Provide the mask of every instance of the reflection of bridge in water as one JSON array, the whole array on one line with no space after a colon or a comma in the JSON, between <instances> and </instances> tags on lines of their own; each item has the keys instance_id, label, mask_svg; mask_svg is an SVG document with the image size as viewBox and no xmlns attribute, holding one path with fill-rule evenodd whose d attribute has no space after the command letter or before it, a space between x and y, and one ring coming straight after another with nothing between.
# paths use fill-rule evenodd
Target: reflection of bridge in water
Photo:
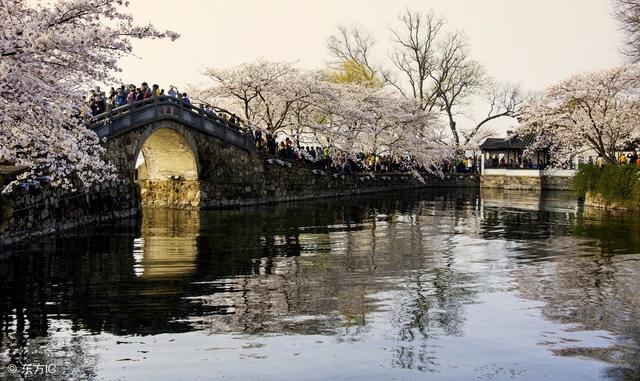
<instances>
[{"instance_id":1,"label":"reflection of bridge in water","mask_svg":"<svg viewBox=\"0 0 640 381\"><path fill-rule=\"evenodd\" d=\"M199 210L180 212L168 209L147 209L143 215L141 225L141 237L135 239L133 255L135 263L134 272L136 276L148 279L176 278L192 274L196 270L197 250L197 240L200 229L200 221Z\"/></svg>"}]
</instances>

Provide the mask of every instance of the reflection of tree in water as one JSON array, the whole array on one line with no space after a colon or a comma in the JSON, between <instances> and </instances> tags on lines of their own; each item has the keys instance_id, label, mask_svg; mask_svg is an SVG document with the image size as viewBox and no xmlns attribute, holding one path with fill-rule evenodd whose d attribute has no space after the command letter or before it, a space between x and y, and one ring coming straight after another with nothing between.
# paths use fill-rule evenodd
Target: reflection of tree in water
<instances>
[{"instance_id":1,"label":"reflection of tree in water","mask_svg":"<svg viewBox=\"0 0 640 381\"><path fill-rule=\"evenodd\" d=\"M456 272L452 254L442 258L437 255L448 243L441 242L434 235L441 235L443 229L455 233L458 225L468 214L473 203L445 195L435 203L422 205L420 210L415 208L416 203L390 204L369 203L369 207L340 206L322 209L324 213L307 216L303 221L297 221L306 211L290 207L284 213L292 226L308 226L301 230L269 222L263 229L273 240L261 240L261 244L267 244L270 250L280 242L297 242L302 252L302 257L262 257L254 259L251 273L246 276L222 279L218 277L210 282L210 291L193 298L194 304L205 307L192 317L195 327L217 332L281 333L290 332L309 334L337 334L340 340L354 340L366 332L368 315L378 308L371 295L397 288L396 282L379 282L379 278L404 279L407 269L423 269L429 281L419 281L419 287L410 287L427 301L425 305L408 302L396 307L402 331L400 335L416 335L422 325L423 331L439 329L443 335L460 334L463 321L463 304L471 298L471 293L462 283L470 281L466 275ZM223 255L226 244L207 234L212 251ZM218 256L205 256L212 266L226 261ZM237 250L237 242L228 232L222 240L232 240L228 247ZM277 221L281 218L275 208L271 221ZM414 337L414 341L429 339L428 334ZM207 265L200 265L200 269L208 275ZM264 252L265 248L247 248L251 250ZM313 256L304 255L312 246ZM253 225L263 220L254 216ZM420 215L421 209L426 213L425 219ZM400 347L398 351L406 351L409 347ZM426 238L420 231L427 229ZM438 222L437 228L432 227L434 221ZM437 208L436 215L429 214ZM425 357L419 352L415 357ZM222 313L218 306L225 306ZM239 229L247 229L243 223Z\"/></svg>"},{"instance_id":2,"label":"reflection of tree in water","mask_svg":"<svg viewBox=\"0 0 640 381\"><path fill-rule=\"evenodd\" d=\"M576 216L573 237L556 237L537 248L540 256L554 259L543 261L537 260L523 261L517 273L520 293L526 298L546 301L541 313L547 318L574 327L569 331L609 332L614 336L609 338L610 346L581 346L580 341L568 342L563 336L571 333L558 333L546 339L545 343L553 353L563 356L591 358L613 364L607 372L607 377L620 380L640 380L640 300L637 295L640 288L640 242L637 237L639 227L636 218L621 221L619 217L592 210L586 210ZM636 253L631 255L621 255L615 253Z\"/></svg>"},{"instance_id":3,"label":"reflection of tree in water","mask_svg":"<svg viewBox=\"0 0 640 381\"><path fill-rule=\"evenodd\" d=\"M584 206L578 214L573 229L573 234L577 236L591 239L594 247L598 247L603 254L622 254L627 253L631 254L640 252L640 224L636 212L630 211L620 211L595 208Z\"/></svg>"},{"instance_id":4,"label":"reflection of tree in water","mask_svg":"<svg viewBox=\"0 0 640 381\"><path fill-rule=\"evenodd\" d=\"M92 343L84 336L62 336L52 332L46 336L30 338L20 347L14 347L10 345L7 349L8 355L6 359L0 358L0 378L8 380L23 380L18 374L13 375L5 373L7 365L12 364L16 365L19 371L30 370L32 375L23 379L32 380L95 380L98 361L97 355L91 355ZM43 370L41 374L37 374L36 365L44 366L53 364L52 372L47 375ZM65 325L65 321L60 323L61 327Z\"/></svg>"},{"instance_id":5,"label":"reflection of tree in water","mask_svg":"<svg viewBox=\"0 0 640 381\"><path fill-rule=\"evenodd\" d=\"M472 281L470 276L458 273L450 268L445 267L428 271L421 270L415 276L415 283L409 286L410 292L400 297L397 309L396 323L400 326L398 346L394 349L395 355L393 364L398 367L423 371L434 371L438 365L434 348L436 339L440 336L461 336L464 323L464 304L472 302L475 292L464 285Z\"/></svg>"},{"instance_id":6,"label":"reflection of tree in water","mask_svg":"<svg viewBox=\"0 0 640 381\"><path fill-rule=\"evenodd\" d=\"M438 194L432 201L418 203L402 216L402 223L389 226L389 246L385 252L385 256L396 255L393 260L394 266L390 268L382 268L378 276L392 274L398 277L404 291L394 293L394 302L392 308L393 325L397 328L397 344L391 349L394 354L392 366L423 371L435 371L438 366L436 354L436 339L441 336L461 335L464 323L464 305L473 301L475 293L471 284L475 280L472 276L457 269L455 251L459 244L456 240L456 236L467 229L475 229L475 220L474 216L477 212L477 201L472 195L453 193ZM392 289L397 289L397 283Z\"/></svg>"},{"instance_id":7,"label":"reflection of tree in water","mask_svg":"<svg viewBox=\"0 0 640 381\"><path fill-rule=\"evenodd\" d=\"M601 331L613 333L612 345L605 347L581 347L580 342L570 338L571 332L546 333L541 343L548 346L555 355L589 358L613 364L606 376L622 380L637 380L640 376L640 331L637 318L640 314L640 304L636 295L640 285L637 260L628 261L624 256L616 256L615 253L640 253L640 228L637 217L587 208L579 209L570 194L522 194L519 198L505 192L483 190L483 226L481 232L482 238L521 241L514 249L518 254L513 257L516 267L515 271L519 293L527 299L545 301L541 311L548 319L569 325L572 331Z\"/></svg>"},{"instance_id":8,"label":"reflection of tree in water","mask_svg":"<svg viewBox=\"0 0 640 381\"><path fill-rule=\"evenodd\" d=\"M607 373L609 377L621 380L640 380L640 300L637 295L640 287L640 224L635 213L610 211L586 207L578 214L573 235L587 238L593 257L578 256L567 258L558 265L557 275L567 290L578 290L571 293L569 308L573 308L574 314L567 314L555 304L555 308L548 313L555 319L578 320L587 329L603 329L618 335L618 342L613 348L601 349L579 348L576 354L603 360L615 364ZM573 266L580 270L571 276L567 273L567 266ZM565 296L566 291L556 297Z\"/></svg>"}]
</instances>

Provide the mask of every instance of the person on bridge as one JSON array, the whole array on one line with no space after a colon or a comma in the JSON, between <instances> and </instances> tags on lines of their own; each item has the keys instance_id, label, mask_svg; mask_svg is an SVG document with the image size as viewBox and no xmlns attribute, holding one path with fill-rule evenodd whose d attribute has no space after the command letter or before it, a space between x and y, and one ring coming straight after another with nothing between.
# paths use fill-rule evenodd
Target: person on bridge
<instances>
[{"instance_id":1,"label":"person on bridge","mask_svg":"<svg viewBox=\"0 0 640 381\"><path fill-rule=\"evenodd\" d=\"M152 96L152 92L147 82L143 82L141 85L141 89L143 94L143 99L147 99L151 97Z\"/></svg>"},{"instance_id":2,"label":"person on bridge","mask_svg":"<svg viewBox=\"0 0 640 381\"><path fill-rule=\"evenodd\" d=\"M127 96L127 103L132 104L136 101L136 95L137 95L136 91L135 86L131 87L130 85L129 90Z\"/></svg>"},{"instance_id":3,"label":"person on bridge","mask_svg":"<svg viewBox=\"0 0 640 381\"><path fill-rule=\"evenodd\" d=\"M169 88L168 95L171 97L177 97L178 94L177 89L174 85L170 85L170 90Z\"/></svg>"},{"instance_id":4,"label":"person on bridge","mask_svg":"<svg viewBox=\"0 0 640 381\"><path fill-rule=\"evenodd\" d=\"M276 155L277 145L277 143L275 138L272 133L267 133L266 137L267 145L267 150L270 155Z\"/></svg>"},{"instance_id":5,"label":"person on bridge","mask_svg":"<svg viewBox=\"0 0 640 381\"><path fill-rule=\"evenodd\" d=\"M93 116L100 114L104 112L106 108L105 97L104 93L100 91L100 87L96 87L96 89L92 91L91 102L91 110Z\"/></svg>"},{"instance_id":6,"label":"person on bridge","mask_svg":"<svg viewBox=\"0 0 640 381\"><path fill-rule=\"evenodd\" d=\"M116 96L115 101L116 107L118 107L123 106L127 104L127 98L125 94L124 93L123 88L119 88L116 92Z\"/></svg>"},{"instance_id":7,"label":"person on bridge","mask_svg":"<svg viewBox=\"0 0 640 381\"><path fill-rule=\"evenodd\" d=\"M182 94L182 102L184 106L190 106L191 104L191 102L187 95L186 91L185 93Z\"/></svg>"}]
</instances>

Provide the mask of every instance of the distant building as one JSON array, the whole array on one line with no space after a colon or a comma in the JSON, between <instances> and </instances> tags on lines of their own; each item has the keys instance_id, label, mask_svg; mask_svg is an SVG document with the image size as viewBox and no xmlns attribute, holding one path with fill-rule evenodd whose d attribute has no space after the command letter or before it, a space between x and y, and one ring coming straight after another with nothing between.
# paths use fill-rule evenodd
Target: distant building
<instances>
[{"instance_id":1,"label":"distant building","mask_svg":"<svg viewBox=\"0 0 640 381\"><path fill-rule=\"evenodd\" d=\"M540 149L536 151L529 157L524 157L524 151L533 144L535 138L532 134L520 136L509 133L508 138L488 138L480 145L481 155L480 169L481 173L481 187L488 188L541 190L550 189L568 190L570 186L570 178L575 174L574 170L550 168L550 156L547 149Z\"/></svg>"},{"instance_id":2,"label":"distant building","mask_svg":"<svg viewBox=\"0 0 640 381\"><path fill-rule=\"evenodd\" d=\"M521 136L511 134L506 138L488 138L479 146L482 154L481 161L481 173L485 175L485 169L543 169L547 167L550 161L548 151L545 149L536 151L531 158L526 158L522 156L526 149L534 143L534 135L532 134Z\"/></svg>"}]
</instances>

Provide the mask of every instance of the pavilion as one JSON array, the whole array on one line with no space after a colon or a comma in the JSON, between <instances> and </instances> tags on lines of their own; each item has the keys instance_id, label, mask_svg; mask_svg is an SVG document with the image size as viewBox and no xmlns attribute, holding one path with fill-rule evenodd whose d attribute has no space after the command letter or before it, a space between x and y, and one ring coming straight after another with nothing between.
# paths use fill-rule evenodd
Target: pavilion
<instances>
[{"instance_id":1,"label":"pavilion","mask_svg":"<svg viewBox=\"0 0 640 381\"><path fill-rule=\"evenodd\" d=\"M480 145L481 155L481 175L487 175L498 174L505 175L506 171L531 170L537 170L538 173L549 165L550 159L547 149L536 150L531 158L527 158L523 157L524 151L533 144L535 138L533 134L521 136L509 133L508 138L488 138ZM523 175L530 176L540 176L532 171L528 171Z\"/></svg>"}]
</instances>

